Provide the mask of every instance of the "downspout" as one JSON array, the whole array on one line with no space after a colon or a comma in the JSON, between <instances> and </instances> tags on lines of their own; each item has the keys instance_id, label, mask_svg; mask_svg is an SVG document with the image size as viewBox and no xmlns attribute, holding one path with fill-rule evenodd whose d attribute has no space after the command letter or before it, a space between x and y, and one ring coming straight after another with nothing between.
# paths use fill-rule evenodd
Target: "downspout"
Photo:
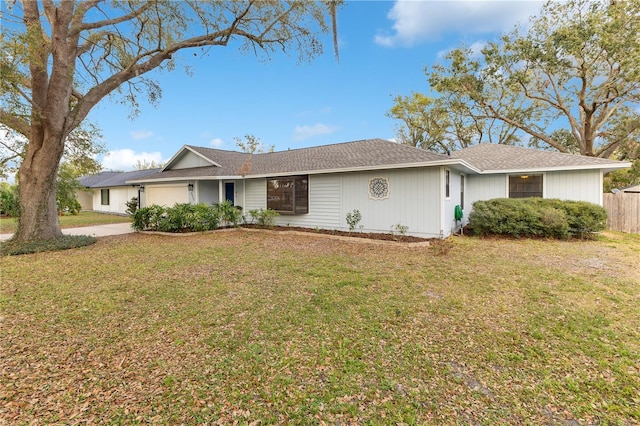
<instances>
[{"instance_id":1,"label":"downspout","mask_svg":"<svg viewBox=\"0 0 640 426\"><path fill-rule=\"evenodd\" d=\"M445 167L440 165L439 182L439 191L440 195L439 199L440 207L440 238L444 238L445 220L445 194L444 181Z\"/></svg>"},{"instance_id":2,"label":"downspout","mask_svg":"<svg viewBox=\"0 0 640 426\"><path fill-rule=\"evenodd\" d=\"M603 183L604 185L603 179L604 173L602 169L600 169L599 172L599 189L600 187L599 194L599 204L600 206L604 206L604 200L603 198L604 194L604 190Z\"/></svg>"}]
</instances>

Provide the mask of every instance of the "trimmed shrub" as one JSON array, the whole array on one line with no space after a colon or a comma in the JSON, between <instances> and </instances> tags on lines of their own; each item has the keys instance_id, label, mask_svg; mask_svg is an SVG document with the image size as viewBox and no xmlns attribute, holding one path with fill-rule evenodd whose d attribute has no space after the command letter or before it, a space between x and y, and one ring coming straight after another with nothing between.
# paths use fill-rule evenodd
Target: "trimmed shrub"
<instances>
[{"instance_id":1,"label":"trimmed shrub","mask_svg":"<svg viewBox=\"0 0 640 426\"><path fill-rule=\"evenodd\" d=\"M537 205L545 205L560 209L565 212L569 230L569 235L577 237L583 237L589 234L602 231L606 229L607 212L603 207L592 203L581 201L574 201L554 199L549 199L531 198L530 202Z\"/></svg>"},{"instance_id":2,"label":"trimmed shrub","mask_svg":"<svg viewBox=\"0 0 640 426\"><path fill-rule=\"evenodd\" d=\"M477 201L474 205L469 217L469 224L477 235L495 234L500 235L507 235L515 237L528 236L551 237L556 238L582 237L605 229L606 221L606 211L602 207L588 202L564 201L555 199L527 198L525 199L495 199L484 201Z\"/></svg>"},{"instance_id":3,"label":"trimmed shrub","mask_svg":"<svg viewBox=\"0 0 640 426\"><path fill-rule=\"evenodd\" d=\"M277 211L270 209L253 209L248 211L251 218L251 222L253 225L254 221L257 225L270 227L275 224L275 218L279 216L279 214Z\"/></svg>"},{"instance_id":4,"label":"trimmed shrub","mask_svg":"<svg viewBox=\"0 0 640 426\"><path fill-rule=\"evenodd\" d=\"M136 197L132 197L129 201L125 202L125 204L127 208L125 212L130 216L134 215L138 208L138 198Z\"/></svg>"},{"instance_id":5,"label":"trimmed shrub","mask_svg":"<svg viewBox=\"0 0 640 426\"><path fill-rule=\"evenodd\" d=\"M199 204L195 205L186 203L178 203L171 207L166 207L155 205L138 209L133 215L132 220L132 228L137 231L153 231L172 232L176 233L181 232L199 232L216 229L219 226L220 216L219 212L215 206L208 206L204 204Z\"/></svg>"},{"instance_id":6,"label":"trimmed shrub","mask_svg":"<svg viewBox=\"0 0 640 426\"><path fill-rule=\"evenodd\" d=\"M347 213L346 216L346 221L349 227L349 232L353 232L356 228L359 223L362 220L362 216L360 211L356 209L352 211Z\"/></svg>"},{"instance_id":7,"label":"trimmed shrub","mask_svg":"<svg viewBox=\"0 0 640 426\"><path fill-rule=\"evenodd\" d=\"M220 203L213 204L213 206L217 211L221 221L225 223L228 227L230 225L235 227L241 222L242 218L242 208L238 206L234 206L231 201L227 200Z\"/></svg>"},{"instance_id":8,"label":"trimmed shrub","mask_svg":"<svg viewBox=\"0 0 640 426\"><path fill-rule=\"evenodd\" d=\"M133 215L132 220L132 228L137 231L150 230L156 231L159 230L159 225L166 213L166 208L158 205L153 205L148 207L138 209Z\"/></svg>"}]
</instances>

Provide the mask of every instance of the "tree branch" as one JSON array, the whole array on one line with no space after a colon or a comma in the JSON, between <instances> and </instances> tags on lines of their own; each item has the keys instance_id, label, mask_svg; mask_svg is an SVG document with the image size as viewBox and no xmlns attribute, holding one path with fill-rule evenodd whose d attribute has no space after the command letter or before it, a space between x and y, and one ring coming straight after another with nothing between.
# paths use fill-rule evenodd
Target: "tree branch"
<instances>
[{"instance_id":1,"label":"tree branch","mask_svg":"<svg viewBox=\"0 0 640 426\"><path fill-rule=\"evenodd\" d=\"M155 1L150 1L144 2L140 9L134 10L130 13L116 18L90 23L82 23L81 20L89 9L97 6L97 5L104 0L94 0L88 4L85 8L77 10L76 16L74 16L74 23L80 15L80 22L72 27L69 32L70 35L75 35L85 31L111 26L131 20L137 17L155 5Z\"/></svg>"},{"instance_id":2,"label":"tree branch","mask_svg":"<svg viewBox=\"0 0 640 426\"><path fill-rule=\"evenodd\" d=\"M3 109L0 109L0 123L22 135L28 138L30 133L30 125L28 121L20 118L14 114L7 111Z\"/></svg>"}]
</instances>

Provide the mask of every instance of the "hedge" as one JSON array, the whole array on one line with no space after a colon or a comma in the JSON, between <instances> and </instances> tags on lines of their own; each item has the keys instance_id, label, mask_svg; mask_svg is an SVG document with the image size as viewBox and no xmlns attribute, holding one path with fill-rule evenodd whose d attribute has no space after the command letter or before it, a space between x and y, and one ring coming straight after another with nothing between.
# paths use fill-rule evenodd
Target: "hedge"
<instances>
[{"instance_id":1,"label":"hedge","mask_svg":"<svg viewBox=\"0 0 640 426\"><path fill-rule=\"evenodd\" d=\"M469 225L477 235L507 235L515 237L530 236L559 238L582 237L604 230L606 226L607 213L603 207L591 203L580 201L566 201L555 199L529 198L515 199L500 198L475 202L469 217Z\"/></svg>"}]
</instances>

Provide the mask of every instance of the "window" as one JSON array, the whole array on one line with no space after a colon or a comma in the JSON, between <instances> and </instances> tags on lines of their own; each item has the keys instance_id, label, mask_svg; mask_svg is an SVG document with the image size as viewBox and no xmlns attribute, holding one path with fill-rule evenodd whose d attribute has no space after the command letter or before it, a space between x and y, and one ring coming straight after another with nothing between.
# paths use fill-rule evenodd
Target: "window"
<instances>
[{"instance_id":1,"label":"window","mask_svg":"<svg viewBox=\"0 0 640 426\"><path fill-rule=\"evenodd\" d=\"M543 175L516 175L514 176L509 176L509 198L516 198L539 197L543 197Z\"/></svg>"},{"instance_id":2,"label":"window","mask_svg":"<svg viewBox=\"0 0 640 426\"><path fill-rule=\"evenodd\" d=\"M109 189L101 189L101 205L109 205Z\"/></svg>"},{"instance_id":3,"label":"window","mask_svg":"<svg viewBox=\"0 0 640 426\"><path fill-rule=\"evenodd\" d=\"M445 198L450 198L450 172L449 170L445 170Z\"/></svg>"},{"instance_id":4,"label":"window","mask_svg":"<svg viewBox=\"0 0 640 426\"><path fill-rule=\"evenodd\" d=\"M272 179L267 179L267 208L274 210L282 214L304 214L308 213L308 176L295 176L291 177L284 177Z\"/></svg>"},{"instance_id":5,"label":"window","mask_svg":"<svg viewBox=\"0 0 640 426\"><path fill-rule=\"evenodd\" d=\"M460 175L460 206L463 210L464 208L464 199L465 181L465 177L464 175Z\"/></svg>"}]
</instances>

